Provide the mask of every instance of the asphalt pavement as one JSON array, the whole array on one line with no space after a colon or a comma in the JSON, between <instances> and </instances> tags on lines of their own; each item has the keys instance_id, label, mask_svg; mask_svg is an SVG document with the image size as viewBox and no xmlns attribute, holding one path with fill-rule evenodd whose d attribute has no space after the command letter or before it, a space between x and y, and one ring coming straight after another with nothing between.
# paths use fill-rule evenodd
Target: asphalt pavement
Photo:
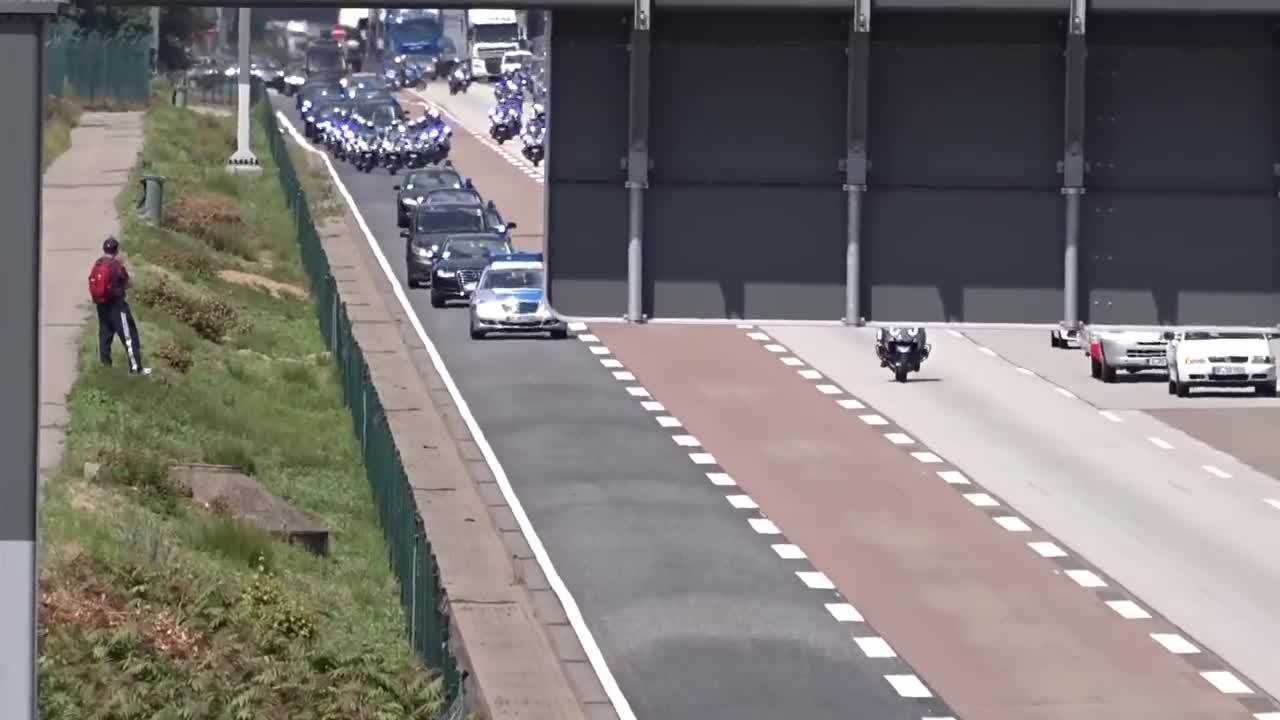
<instances>
[{"instance_id":1,"label":"asphalt pavement","mask_svg":"<svg viewBox=\"0 0 1280 720\"><path fill-rule=\"evenodd\" d=\"M929 334L934 353L911 383L897 384L874 359L874 331L844 328L770 327L765 329L807 362L959 467L968 475L1186 632L1195 642L1221 656L1259 689L1274 696L1280 693L1280 567L1273 556L1280 545L1280 506L1275 480L1140 411L1099 409L1071 390L1044 377L1050 370L1007 361L994 350L946 330ZM1077 351L1059 351L1058 359L1084 361Z\"/></svg>"},{"instance_id":2,"label":"asphalt pavement","mask_svg":"<svg viewBox=\"0 0 1280 720\"><path fill-rule=\"evenodd\" d=\"M868 669L866 656L834 627L834 620L757 533L736 519L723 496L647 410L612 375L608 356L594 353L580 340L513 339L469 340L465 308L432 309L427 291L410 290L413 307L438 348L504 468L563 579L569 587L619 683L639 718L825 719L919 720L918 704L900 699L880 676ZM456 141L454 162L505 215L520 222L521 246L532 250L540 241L540 219L530 216L540 204L540 186L510 163L480 155L487 150L468 135ZM403 284L404 242L394 224L394 178L383 171L365 175L339 164L341 176ZM286 99L275 100L289 118L298 118Z\"/></svg>"}]
</instances>

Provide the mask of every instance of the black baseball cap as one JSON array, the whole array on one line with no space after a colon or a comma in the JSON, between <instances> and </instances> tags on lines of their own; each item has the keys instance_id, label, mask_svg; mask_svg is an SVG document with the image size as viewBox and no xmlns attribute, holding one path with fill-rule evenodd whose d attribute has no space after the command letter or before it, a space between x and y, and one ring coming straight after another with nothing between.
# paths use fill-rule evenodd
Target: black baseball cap
<instances>
[{"instance_id":1,"label":"black baseball cap","mask_svg":"<svg viewBox=\"0 0 1280 720\"><path fill-rule=\"evenodd\" d=\"M104 241L102 247L104 252L108 254L116 254L119 248L119 244L117 240L114 236L108 236Z\"/></svg>"}]
</instances>

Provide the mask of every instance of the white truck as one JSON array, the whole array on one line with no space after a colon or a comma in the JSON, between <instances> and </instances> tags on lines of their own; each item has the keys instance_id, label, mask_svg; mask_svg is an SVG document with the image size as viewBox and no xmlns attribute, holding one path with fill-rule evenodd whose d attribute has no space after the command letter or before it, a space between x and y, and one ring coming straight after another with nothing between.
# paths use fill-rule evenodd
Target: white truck
<instances>
[{"instance_id":1,"label":"white truck","mask_svg":"<svg viewBox=\"0 0 1280 720\"><path fill-rule=\"evenodd\" d=\"M525 38L525 26L523 14L513 9L472 9L466 11L466 27L467 53L472 77L476 79L489 79L500 75L502 59L506 53L523 49Z\"/></svg>"}]
</instances>

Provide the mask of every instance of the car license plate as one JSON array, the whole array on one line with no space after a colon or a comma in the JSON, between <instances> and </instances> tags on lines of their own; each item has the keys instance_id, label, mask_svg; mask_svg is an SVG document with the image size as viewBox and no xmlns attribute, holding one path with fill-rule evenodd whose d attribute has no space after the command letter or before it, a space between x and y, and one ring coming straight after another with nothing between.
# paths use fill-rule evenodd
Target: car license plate
<instances>
[{"instance_id":1,"label":"car license plate","mask_svg":"<svg viewBox=\"0 0 1280 720\"><path fill-rule=\"evenodd\" d=\"M468 292L474 291L476 287L476 282L469 282L464 284L464 290Z\"/></svg>"},{"instance_id":2,"label":"car license plate","mask_svg":"<svg viewBox=\"0 0 1280 720\"><path fill-rule=\"evenodd\" d=\"M1167 364L1165 358L1148 358L1146 362L1148 366L1164 366Z\"/></svg>"},{"instance_id":3,"label":"car license plate","mask_svg":"<svg viewBox=\"0 0 1280 720\"><path fill-rule=\"evenodd\" d=\"M1211 372L1215 375L1242 375L1245 373L1245 369L1240 366L1215 366Z\"/></svg>"}]
</instances>

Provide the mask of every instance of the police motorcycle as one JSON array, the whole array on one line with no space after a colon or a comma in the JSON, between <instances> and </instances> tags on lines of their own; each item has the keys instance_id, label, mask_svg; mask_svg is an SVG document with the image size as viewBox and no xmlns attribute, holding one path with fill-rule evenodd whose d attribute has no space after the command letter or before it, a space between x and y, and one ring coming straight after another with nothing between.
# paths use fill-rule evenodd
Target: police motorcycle
<instances>
[{"instance_id":1,"label":"police motorcycle","mask_svg":"<svg viewBox=\"0 0 1280 720\"><path fill-rule=\"evenodd\" d=\"M379 162L381 166L386 168L390 174L395 175L405 164L403 126L398 126L387 129L380 139L379 156Z\"/></svg>"},{"instance_id":2,"label":"police motorcycle","mask_svg":"<svg viewBox=\"0 0 1280 720\"><path fill-rule=\"evenodd\" d=\"M515 137L522 131L522 99L517 96L500 102L489 111L490 127L489 133L492 139L500 145Z\"/></svg>"},{"instance_id":3,"label":"police motorcycle","mask_svg":"<svg viewBox=\"0 0 1280 720\"><path fill-rule=\"evenodd\" d=\"M524 157L536 167L543 159L545 155L545 145L546 121L545 108L540 104L535 104L533 108L534 115L526 126L521 136L523 146L521 152Z\"/></svg>"},{"instance_id":4,"label":"police motorcycle","mask_svg":"<svg viewBox=\"0 0 1280 720\"><path fill-rule=\"evenodd\" d=\"M357 133L352 144L351 162L359 172L370 173L379 163L379 153L380 137L371 120L365 122L365 124L361 131Z\"/></svg>"},{"instance_id":5,"label":"police motorcycle","mask_svg":"<svg viewBox=\"0 0 1280 720\"><path fill-rule=\"evenodd\" d=\"M919 327L909 328L892 326L880 328L877 337L876 352L882 366L892 369L896 382L905 383L910 372L918 372L922 363L929 357L931 346L927 341L926 329Z\"/></svg>"},{"instance_id":6,"label":"police motorcycle","mask_svg":"<svg viewBox=\"0 0 1280 720\"><path fill-rule=\"evenodd\" d=\"M500 77L493 86L493 90L496 100L501 103L513 100L517 100L523 103L523 90L518 82L511 75Z\"/></svg>"},{"instance_id":7,"label":"police motorcycle","mask_svg":"<svg viewBox=\"0 0 1280 720\"><path fill-rule=\"evenodd\" d=\"M351 160L354 149L354 142L363 122L358 114L353 114L332 128L327 143L329 150L334 157L341 160Z\"/></svg>"},{"instance_id":8,"label":"police motorcycle","mask_svg":"<svg viewBox=\"0 0 1280 720\"><path fill-rule=\"evenodd\" d=\"M448 80L449 91L451 95L456 95L467 91L472 82L472 77L466 63L458 63L449 75Z\"/></svg>"},{"instance_id":9,"label":"police motorcycle","mask_svg":"<svg viewBox=\"0 0 1280 720\"><path fill-rule=\"evenodd\" d=\"M426 163L437 164L447 159L451 149L452 128L445 122L438 108L433 107L428 109L420 121L420 138L423 142L424 156Z\"/></svg>"}]
</instances>

